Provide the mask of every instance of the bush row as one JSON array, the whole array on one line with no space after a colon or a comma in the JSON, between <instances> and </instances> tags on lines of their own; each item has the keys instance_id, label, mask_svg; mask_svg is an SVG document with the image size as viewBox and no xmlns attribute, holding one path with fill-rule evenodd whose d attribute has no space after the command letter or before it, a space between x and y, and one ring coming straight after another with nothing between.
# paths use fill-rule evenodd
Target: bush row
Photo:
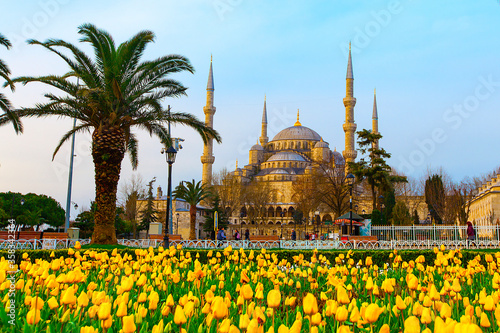
<instances>
[{"instance_id":1,"label":"bush row","mask_svg":"<svg viewBox=\"0 0 500 333\"><path fill-rule=\"evenodd\" d=\"M386 263L392 262L391 255L395 252L388 250L354 250L350 256L356 263L360 260L364 260L368 257L372 257L373 264L381 267ZM68 249L62 249L60 250L17 250L15 253L15 260L17 265L21 262L23 254L26 252L31 260L42 259L49 261L51 260L50 256L53 251L56 258L66 258L71 256L68 253ZM288 262L293 262L293 257L302 254L305 260L310 260L313 254L312 250L271 249L265 252L271 254L275 253L280 261L285 258ZM433 264L437 254L431 250L398 250L396 254L400 255L403 261L415 260L419 255L424 255L426 264ZM487 251L475 250L462 250L462 265L465 267L469 261L480 255L482 263L485 264L484 255ZM318 250L318 256L323 254L333 265L335 262L335 258L342 254L346 257L348 250ZM208 254L211 250L197 249L185 249L185 252L189 252L194 259L199 254L198 260L203 264L208 263ZM122 257L126 254L130 255L134 259L136 259L136 248L120 248L116 250ZM8 259L8 251L4 250L0 250L0 258ZM110 257L114 249L94 249L98 252L107 252ZM221 252L224 250L212 251L214 256L217 252ZM93 249L81 249L82 252ZM251 250L245 250L248 256ZM256 256L260 251L254 250ZM153 251L157 253L158 249Z\"/></svg>"}]
</instances>

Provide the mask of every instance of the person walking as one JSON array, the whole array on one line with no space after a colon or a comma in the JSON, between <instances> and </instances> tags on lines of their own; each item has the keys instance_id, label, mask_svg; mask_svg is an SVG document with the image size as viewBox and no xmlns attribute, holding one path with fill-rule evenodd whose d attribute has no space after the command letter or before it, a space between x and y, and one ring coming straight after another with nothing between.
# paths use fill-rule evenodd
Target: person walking
<instances>
[{"instance_id":1,"label":"person walking","mask_svg":"<svg viewBox=\"0 0 500 333\"><path fill-rule=\"evenodd\" d=\"M217 235L218 247L220 247L226 239L226 237L225 232L223 227L221 227L218 232Z\"/></svg>"},{"instance_id":2,"label":"person walking","mask_svg":"<svg viewBox=\"0 0 500 333\"><path fill-rule=\"evenodd\" d=\"M471 222L469 220L467 223L468 227L467 228L467 240L470 241L474 241L476 238L476 232Z\"/></svg>"},{"instance_id":3,"label":"person walking","mask_svg":"<svg viewBox=\"0 0 500 333\"><path fill-rule=\"evenodd\" d=\"M237 229L234 236L235 240L239 241L241 238L241 236L238 230Z\"/></svg>"},{"instance_id":4,"label":"person walking","mask_svg":"<svg viewBox=\"0 0 500 333\"><path fill-rule=\"evenodd\" d=\"M292 228L291 239L292 241L296 241L296 231L293 229Z\"/></svg>"},{"instance_id":5,"label":"person walking","mask_svg":"<svg viewBox=\"0 0 500 333\"><path fill-rule=\"evenodd\" d=\"M244 236L245 236L245 240L250 240L250 236L249 229L246 229Z\"/></svg>"}]
</instances>

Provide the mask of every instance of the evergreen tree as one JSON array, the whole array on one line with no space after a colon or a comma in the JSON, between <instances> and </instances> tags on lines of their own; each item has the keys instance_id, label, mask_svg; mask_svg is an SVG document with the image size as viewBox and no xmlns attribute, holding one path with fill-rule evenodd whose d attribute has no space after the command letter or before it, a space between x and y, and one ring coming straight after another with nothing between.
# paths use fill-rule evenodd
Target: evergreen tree
<instances>
[{"instance_id":1,"label":"evergreen tree","mask_svg":"<svg viewBox=\"0 0 500 333\"><path fill-rule=\"evenodd\" d=\"M383 195L384 197L383 203L384 203L383 213L387 221L391 220L393 216L393 210L396 204L396 202L395 193L393 187L389 190L385 191Z\"/></svg>"},{"instance_id":2,"label":"evergreen tree","mask_svg":"<svg viewBox=\"0 0 500 333\"><path fill-rule=\"evenodd\" d=\"M385 225L384 220L380 211L376 209L372 211L371 217L371 221L372 225Z\"/></svg>"},{"instance_id":3,"label":"evergreen tree","mask_svg":"<svg viewBox=\"0 0 500 333\"><path fill-rule=\"evenodd\" d=\"M156 180L155 176L148 184L148 192L146 200L146 205L144 209L140 213L141 218L141 222L139 226L139 230L149 230L150 223L158 222L158 217L159 213L155 206L154 202L153 189L153 184Z\"/></svg>"},{"instance_id":4,"label":"evergreen tree","mask_svg":"<svg viewBox=\"0 0 500 333\"><path fill-rule=\"evenodd\" d=\"M376 189L378 188L380 193L393 188L392 184L394 183L407 181L406 177L397 175L392 175L390 166L386 163L386 159L390 158L391 154L387 153L383 148L375 148L375 143L379 141L383 136L365 129L357 132L359 151L364 155L369 154L356 162L349 162L348 165L349 168L359 181L366 180L370 187L372 196L372 201L373 209L376 209L377 194Z\"/></svg>"},{"instance_id":5,"label":"evergreen tree","mask_svg":"<svg viewBox=\"0 0 500 333\"><path fill-rule=\"evenodd\" d=\"M414 210L413 215L413 222L415 225L419 225L420 223L420 219L419 217L418 212L415 208Z\"/></svg>"},{"instance_id":6,"label":"evergreen tree","mask_svg":"<svg viewBox=\"0 0 500 333\"><path fill-rule=\"evenodd\" d=\"M438 224L442 223L441 213L445 211L446 199L444 187L441 175L435 174L427 179L425 183L425 201L427 205L433 221Z\"/></svg>"},{"instance_id":7,"label":"evergreen tree","mask_svg":"<svg viewBox=\"0 0 500 333\"><path fill-rule=\"evenodd\" d=\"M209 215L205 219L203 226L203 230L210 233L215 230L214 227L214 215L216 211L218 215L218 228L222 227L226 228L228 224L228 218L225 211L220 205L220 199L218 195L214 194L212 205L213 207L207 211Z\"/></svg>"},{"instance_id":8,"label":"evergreen tree","mask_svg":"<svg viewBox=\"0 0 500 333\"><path fill-rule=\"evenodd\" d=\"M398 201L395 205L392 213L393 217L393 224L396 225L411 225L412 223L412 217L405 203L401 201Z\"/></svg>"}]
</instances>

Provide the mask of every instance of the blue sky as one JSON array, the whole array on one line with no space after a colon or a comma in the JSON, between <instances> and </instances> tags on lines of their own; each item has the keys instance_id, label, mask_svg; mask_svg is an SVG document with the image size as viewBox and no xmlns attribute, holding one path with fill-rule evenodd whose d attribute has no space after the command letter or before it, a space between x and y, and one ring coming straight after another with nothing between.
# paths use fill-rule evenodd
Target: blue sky
<instances>
[{"instance_id":1,"label":"blue sky","mask_svg":"<svg viewBox=\"0 0 500 333\"><path fill-rule=\"evenodd\" d=\"M291 2L238 0L142 1L106 1L42 0L26 2L9 2L2 6L0 31L14 42L13 50L0 49L0 57L8 63L14 76L64 73L67 69L61 60L39 47L24 44L27 38L58 38L77 43L77 26L88 21L109 31L120 43L144 28L154 31L158 39L146 50L146 60L173 52L190 58L197 73L176 75L188 88L188 97L164 101L175 110L193 113L202 119L210 57L213 53L216 113L214 121L224 143L215 147L214 172L224 167L233 169L237 158L240 165L248 163L248 150L258 139L264 95L267 95L270 138L295 122L296 109L300 107L302 124L317 131L332 148L342 151L344 147L343 123L345 115L342 99L345 95L346 53L348 42L352 40L356 103L355 120L359 129L370 128L374 87L377 91L381 145L392 154L390 164L412 177L419 178L430 168L442 167L456 180L489 172L500 164L497 151L500 96L500 3L494 0L480 1L297 1ZM65 206L69 153L68 143L52 162L52 153L59 139L72 125L71 120L51 119L25 120L25 134L17 137L8 125L0 129L0 191L11 191L43 193L53 196ZM78 135L77 140L73 192L73 201L86 208L94 196L93 167L89 149L89 135ZM201 139L187 128L173 128L173 135L186 139L174 165L174 185L184 179L202 179L200 157L203 147ZM158 185L166 186L166 164L158 140L140 132L140 163L137 172L147 181L156 175ZM28 106L42 100L48 88L34 84L18 87L15 93L4 90L16 106ZM127 159L123 161L121 180L128 181L133 172Z\"/></svg>"}]
</instances>

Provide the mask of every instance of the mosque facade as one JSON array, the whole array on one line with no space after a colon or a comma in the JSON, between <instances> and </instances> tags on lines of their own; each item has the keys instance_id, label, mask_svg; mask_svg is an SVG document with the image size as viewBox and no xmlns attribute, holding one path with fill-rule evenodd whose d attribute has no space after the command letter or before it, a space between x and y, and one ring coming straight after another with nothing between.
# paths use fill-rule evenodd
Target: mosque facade
<instances>
[{"instance_id":1,"label":"mosque facade","mask_svg":"<svg viewBox=\"0 0 500 333\"><path fill-rule=\"evenodd\" d=\"M292 228L298 229L298 235L312 232L312 221L309 225L309 232L306 225L294 225L293 215L297 209L297 199L292 186L294 181L311 173L315 164L326 163L335 168L340 168L347 173L347 162L354 162L357 156L355 145L355 133L357 126L354 120L354 109L356 102L354 95L354 79L351 53L349 50L346 80L346 95L343 101L345 108L345 120L343 127L345 134L345 148L342 153L330 149L329 143L324 140L322 136L312 129L301 124L298 110L297 119L294 125L284 129L269 140L267 129L268 125L266 99L264 101L260 140L249 150L249 163L239 168L238 164L232 174L241 184L247 184L251 181L265 181L273 193L273 201L267 202L264 217L257 219L252 219L248 216L247 205L243 205L242 210L237 210L229 218L228 234L232 235L237 229L243 234L247 228L251 235L280 235L289 239ZM201 161L203 165L202 182L206 184L211 184L212 168L215 158L213 154L213 142L209 141L205 145ZM212 127L215 112L214 101L214 84L212 64L211 63L207 88L207 101L204 111L206 118L206 125ZM305 219L310 220L331 221L336 217L326 209L320 209ZM378 117L376 99L374 99L373 117L372 122L374 132L378 134Z\"/></svg>"}]
</instances>

